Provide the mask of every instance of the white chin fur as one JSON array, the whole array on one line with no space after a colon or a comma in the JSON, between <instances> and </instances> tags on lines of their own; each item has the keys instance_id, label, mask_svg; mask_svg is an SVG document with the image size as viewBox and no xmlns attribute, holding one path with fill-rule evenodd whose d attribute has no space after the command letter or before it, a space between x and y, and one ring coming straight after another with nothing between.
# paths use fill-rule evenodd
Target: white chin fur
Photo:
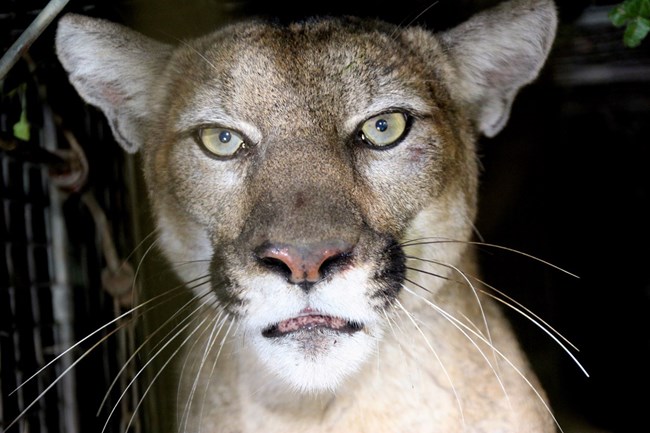
<instances>
[{"instance_id":1,"label":"white chin fur","mask_svg":"<svg viewBox=\"0 0 650 433\"><path fill-rule=\"evenodd\" d=\"M367 326L361 330L352 334L338 333L326 330L307 331L301 335L301 331L283 337L265 338L260 333L254 338L250 340L254 350L261 362L272 375L280 379L284 385L295 391L303 393L316 393L336 390L343 381L358 371L376 349L377 342L380 337L379 332L371 332Z\"/></svg>"},{"instance_id":2,"label":"white chin fur","mask_svg":"<svg viewBox=\"0 0 650 433\"><path fill-rule=\"evenodd\" d=\"M345 380L359 370L375 351L383 329L377 313L369 302L368 281L372 270L367 267L361 266L348 270L314 289L307 294L278 277L242 275L238 276L240 283L255 290L246 291L244 297L246 308L242 323L246 334L244 341L256 358L274 380L269 384L281 386L304 393L315 393L334 390ZM352 333L337 332L323 328L308 331L304 330L278 337L264 337L261 332L270 325L297 316L308 306L317 313L342 318L364 325L362 329Z\"/></svg>"}]
</instances>

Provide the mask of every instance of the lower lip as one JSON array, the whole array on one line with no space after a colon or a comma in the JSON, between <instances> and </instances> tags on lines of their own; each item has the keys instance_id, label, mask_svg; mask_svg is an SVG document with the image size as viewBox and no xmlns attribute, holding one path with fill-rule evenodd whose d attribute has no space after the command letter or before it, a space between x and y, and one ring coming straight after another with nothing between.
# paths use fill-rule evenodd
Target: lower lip
<instances>
[{"instance_id":1,"label":"lower lip","mask_svg":"<svg viewBox=\"0 0 650 433\"><path fill-rule=\"evenodd\" d=\"M357 322L345 321L341 319L318 315L312 315L310 316L301 316L291 320L282 322L265 329L261 334L267 338L277 338L291 335L297 332L311 332L319 330L328 331L341 334L353 334L363 329L363 325Z\"/></svg>"}]
</instances>

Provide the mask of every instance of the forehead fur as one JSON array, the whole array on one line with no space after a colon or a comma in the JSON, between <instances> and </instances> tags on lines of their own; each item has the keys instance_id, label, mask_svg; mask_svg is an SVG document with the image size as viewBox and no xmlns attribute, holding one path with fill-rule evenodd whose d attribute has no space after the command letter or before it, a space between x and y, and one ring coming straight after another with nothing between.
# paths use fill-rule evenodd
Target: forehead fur
<instances>
[{"instance_id":1,"label":"forehead fur","mask_svg":"<svg viewBox=\"0 0 650 433\"><path fill-rule=\"evenodd\" d=\"M306 121L313 118L304 113L323 113L317 118L320 125L337 115L372 111L373 98L382 97L380 108L411 100L428 110L431 105L469 118L474 133L494 136L502 129L508 118L512 102L518 90L537 76L551 47L557 22L552 0L512 0L476 15L456 28L436 34L420 29L404 28L378 22L352 19L329 19L308 21L286 27L258 22L239 23L195 41L186 42L176 49L154 41L116 24L69 13L59 21L56 40L57 53L73 84L86 101L103 110L118 142L129 152L138 151L146 139L152 123L155 130L179 119L178 130L204 120L199 116L220 107L243 120L266 127L264 123L272 114L283 113ZM198 113L194 118L182 119L182 111ZM293 128L309 126L304 121ZM351 120L344 124L349 130Z\"/></svg>"},{"instance_id":2,"label":"forehead fur","mask_svg":"<svg viewBox=\"0 0 650 433\"><path fill-rule=\"evenodd\" d=\"M414 49L413 36L418 30L403 31L385 23L363 21L349 18L313 20L284 26L255 22L237 24L180 47L173 61L172 75L176 85L173 101L186 104L177 108L180 119L179 129L210 121L217 106L227 114L266 128L278 127L275 119L272 125L265 125L266 121L279 115L304 117L305 113L319 114L315 120L321 127L330 120L351 129L350 117L359 114L359 121L378 110L393 108L406 108L424 112L430 111L434 95L442 104L444 99L430 64ZM426 42L430 45L436 42L430 37ZM293 131L302 125L293 123Z\"/></svg>"}]
</instances>

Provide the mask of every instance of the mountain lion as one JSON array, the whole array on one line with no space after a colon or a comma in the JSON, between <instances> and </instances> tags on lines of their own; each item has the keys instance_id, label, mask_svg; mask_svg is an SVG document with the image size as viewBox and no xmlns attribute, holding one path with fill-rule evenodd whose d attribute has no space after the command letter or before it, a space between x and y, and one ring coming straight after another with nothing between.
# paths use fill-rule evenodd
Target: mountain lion
<instances>
[{"instance_id":1,"label":"mountain lion","mask_svg":"<svg viewBox=\"0 0 650 433\"><path fill-rule=\"evenodd\" d=\"M173 48L111 22L67 14L59 23L56 44L59 57L79 95L105 113L117 141L129 152L141 151L145 176L157 224L157 243L197 300L177 329L183 330L181 361L175 372L179 381L177 432L488 432L492 433L553 432L557 425L544 396L494 298L504 296L485 287L478 278L472 232L477 206L478 163L474 145L479 134L492 137L504 127L516 92L538 75L552 44L558 20L551 0L511 0L479 14L451 30L435 34L427 30L353 18L312 19L285 26L257 21L239 22Z\"/></svg>"}]
</instances>

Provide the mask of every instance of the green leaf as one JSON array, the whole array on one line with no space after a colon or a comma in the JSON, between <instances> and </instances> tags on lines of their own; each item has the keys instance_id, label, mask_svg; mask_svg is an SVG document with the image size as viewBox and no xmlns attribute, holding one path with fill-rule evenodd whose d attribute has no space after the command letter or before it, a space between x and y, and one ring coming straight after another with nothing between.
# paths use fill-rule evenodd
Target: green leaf
<instances>
[{"instance_id":1,"label":"green leaf","mask_svg":"<svg viewBox=\"0 0 650 433\"><path fill-rule=\"evenodd\" d=\"M644 4L650 1L650 0L626 0L612 9L609 14L609 18L616 27L620 27L626 24L630 20L634 19L639 15Z\"/></svg>"},{"instance_id":2,"label":"green leaf","mask_svg":"<svg viewBox=\"0 0 650 433\"><path fill-rule=\"evenodd\" d=\"M24 141L29 141L30 137L30 125L27 119L26 110L22 110L20 119L13 127L13 131L14 137Z\"/></svg>"},{"instance_id":3,"label":"green leaf","mask_svg":"<svg viewBox=\"0 0 650 433\"><path fill-rule=\"evenodd\" d=\"M616 27L621 27L626 24L628 20L628 16L624 8L620 5L610 11L608 15L612 23Z\"/></svg>"},{"instance_id":4,"label":"green leaf","mask_svg":"<svg viewBox=\"0 0 650 433\"><path fill-rule=\"evenodd\" d=\"M625 16L628 20L633 19L639 16L645 16L646 13L650 12L650 0L626 0L614 8L619 11L618 14Z\"/></svg>"},{"instance_id":5,"label":"green leaf","mask_svg":"<svg viewBox=\"0 0 650 433\"><path fill-rule=\"evenodd\" d=\"M21 112L19 121L13 125L13 133L15 138L25 141L29 141L30 137L30 126L27 115L27 87L26 83L21 83L15 90L17 91L21 106Z\"/></svg>"},{"instance_id":6,"label":"green leaf","mask_svg":"<svg viewBox=\"0 0 650 433\"><path fill-rule=\"evenodd\" d=\"M609 12L608 16L612 23L616 27L621 27L626 26L623 39L626 46L633 48L639 46L643 40L648 34L650 30L650 0L625 0Z\"/></svg>"},{"instance_id":7,"label":"green leaf","mask_svg":"<svg viewBox=\"0 0 650 433\"><path fill-rule=\"evenodd\" d=\"M650 19L650 0L640 0L641 2L639 12L639 16Z\"/></svg>"},{"instance_id":8,"label":"green leaf","mask_svg":"<svg viewBox=\"0 0 650 433\"><path fill-rule=\"evenodd\" d=\"M629 22L624 34L624 43L629 47L633 48L639 46L643 39L647 36L650 31L650 20L646 18L641 17L637 17Z\"/></svg>"},{"instance_id":9,"label":"green leaf","mask_svg":"<svg viewBox=\"0 0 650 433\"><path fill-rule=\"evenodd\" d=\"M627 13L630 18L631 19L640 15L642 6L644 5L642 4L648 0L626 0L623 4L626 9Z\"/></svg>"}]
</instances>

